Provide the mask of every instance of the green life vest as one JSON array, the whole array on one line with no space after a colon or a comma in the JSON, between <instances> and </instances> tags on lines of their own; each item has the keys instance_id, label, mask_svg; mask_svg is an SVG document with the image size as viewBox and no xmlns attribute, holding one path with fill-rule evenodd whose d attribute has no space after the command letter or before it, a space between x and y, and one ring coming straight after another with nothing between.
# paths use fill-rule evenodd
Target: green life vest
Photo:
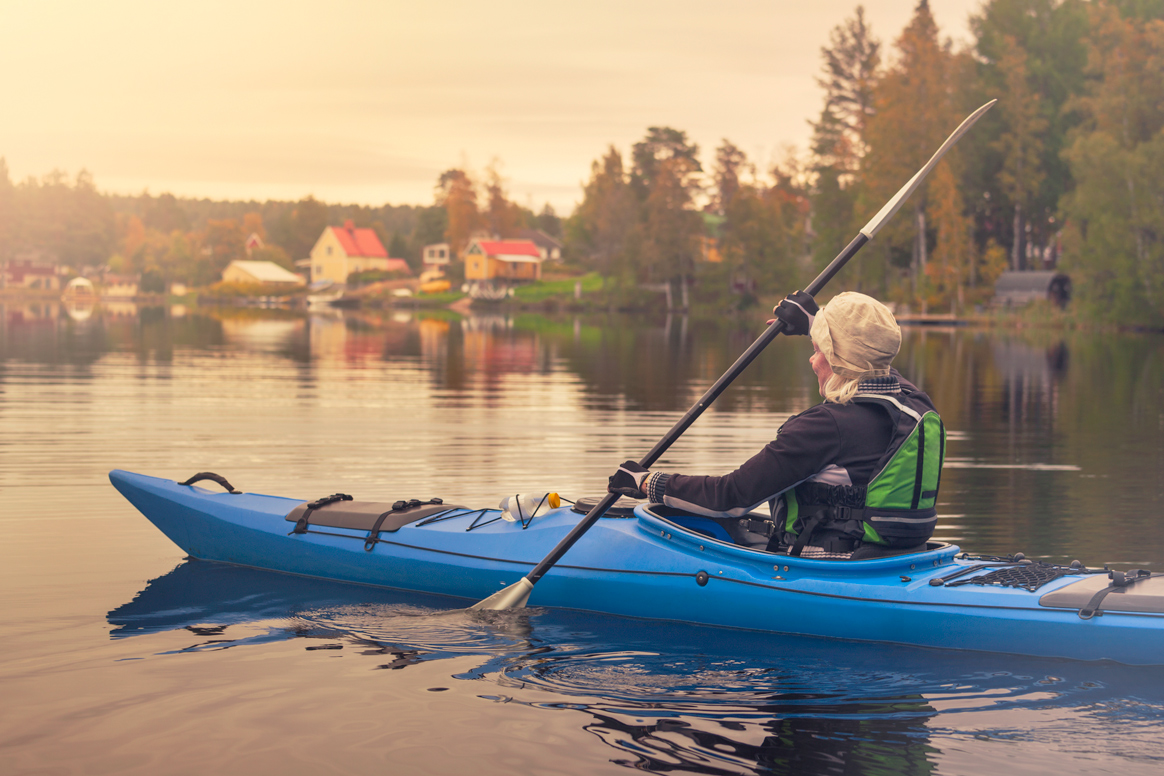
<instances>
[{"instance_id":1,"label":"green life vest","mask_svg":"<svg viewBox=\"0 0 1164 776\"><path fill-rule=\"evenodd\" d=\"M946 442L944 426L938 414L932 410L911 408L907 394L890 395L856 394L853 401L882 407L894 422L894 433L867 486L838 486L808 481L783 494L777 509L777 523L782 529L782 543L791 545L790 554L798 555L808 542L832 552L847 553L864 542L892 548L909 548L922 544L932 536L936 523L936 502Z\"/></svg>"}]
</instances>

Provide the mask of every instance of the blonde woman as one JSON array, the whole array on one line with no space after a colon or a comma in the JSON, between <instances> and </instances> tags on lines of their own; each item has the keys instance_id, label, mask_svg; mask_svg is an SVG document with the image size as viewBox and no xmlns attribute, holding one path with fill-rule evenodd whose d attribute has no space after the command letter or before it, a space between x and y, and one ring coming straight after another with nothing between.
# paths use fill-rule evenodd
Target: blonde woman
<instances>
[{"instance_id":1,"label":"blonde woman","mask_svg":"<svg viewBox=\"0 0 1164 776\"><path fill-rule=\"evenodd\" d=\"M945 430L930 398L891 367L901 343L900 329L889 309L869 295L848 292L837 295L821 310L808 294L797 291L773 310L785 322L787 334L810 334L814 349L809 361L824 401L784 422L774 440L736 470L720 477L648 471L628 460L611 479L609 490L696 515L719 519L737 542L769 551L816 558L856 559L921 550L931 535L936 521L935 506L945 443ZM770 519L755 519L751 511L767 503Z\"/></svg>"}]
</instances>

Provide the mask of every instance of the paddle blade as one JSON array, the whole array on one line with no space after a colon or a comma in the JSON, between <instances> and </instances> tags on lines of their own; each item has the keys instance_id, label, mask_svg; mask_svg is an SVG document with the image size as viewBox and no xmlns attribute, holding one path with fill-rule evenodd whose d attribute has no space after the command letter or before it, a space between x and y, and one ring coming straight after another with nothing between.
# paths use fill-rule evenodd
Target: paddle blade
<instances>
[{"instance_id":1,"label":"paddle blade","mask_svg":"<svg viewBox=\"0 0 1164 776\"><path fill-rule=\"evenodd\" d=\"M503 589L472 606L470 610L500 610L522 608L526 606L534 586L525 576L517 582Z\"/></svg>"},{"instance_id":2,"label":"paddle blade","mask_svg":"<svg viewBox=\"0 0 1164 776\"><path fill-rule=\"evenodd\" d=\"M928 161L883 207L862 229L861 233L872 239L882 227L897 211L909 197L921 184L929 173L938 163L946 153L978 120L984 114L993 107L998 99L992 99L968 116L954 131Z\"/></svg>"}]
</instances>

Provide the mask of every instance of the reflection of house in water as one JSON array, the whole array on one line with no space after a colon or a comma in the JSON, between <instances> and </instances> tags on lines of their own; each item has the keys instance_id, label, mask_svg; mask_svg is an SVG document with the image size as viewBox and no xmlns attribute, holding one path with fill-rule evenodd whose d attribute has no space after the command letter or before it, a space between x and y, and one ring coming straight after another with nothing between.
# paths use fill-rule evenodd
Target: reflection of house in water
<instances>
[{"instance_id":1,"label":"reflection of house in water","mask_svg":"<svg viewBox=\"0 0 1164 776\"><path fill-rule=\"evenodd\" d=\"M101 309L104 317L109 318L136 318L139 310L138 305L130 301L111 301L103 300L101 304Z\"/></svg>"},{"instance_id":2,"label":"reflection of house in water","mask_svg":"<svg viewBox=\"0 0 1164 776\"><path fill-rule=\"evenodd\" d=\"M323 315L311 314L308 319L308 337L312 359L324 363L342 363L346 364L379 363L392 356L406 354L411 326L409 321L384 320L377 318L368 318L337 313Z\"/></svg>"},{"instance_id":3,"label":"reflection of house in water","mask_svg":"<svg viewBox=\"0 0 1164 776\"><path fill-rule=\"evenodd\" d=\"M247 350L262 352L290 352L303 333L304 323L302 319L268 319L244 317L227 317L221 320L222 329L225 339L229 342L245 346Z\"/></svg>"},{"instance_id":4,"label":"reflection of house in water","mask_svg":"<svg viewBox=\"0 0 1164 776\"><path fill-rule=\"evenodd\" d=\"M487 381L490 376L514 372L525 373L537 371L540 363L539 355L540 347L539 338L535 332L513 330L511 321L501 316L472 316L463 322L464 360L466 372L485 374Z\"/></svg>"},{"instance_id":5,"label":"reflection of house in water","mask_svg":"<svg viewBox=\"0 0 1164 776\"><path fill-rule=\"evenodd\" d=\"M444 362L448 357L448 345L451 323L447 319L433 318L422 318L418 323L421 356L427 363Z\"/></svg>"},{"instance_id":6,"label":"reflection of house in water","mask_svg":"<svg viewBox=\"0 0 1164 776\"><path fill-rule=\"evenodd\" d=\"M1053 413L1058 402L1058 383L1065 374L1069 363L1069 350L1065 342L1061 341L1049 346L1040 346L1017 340L999 338L992 343L993 360L1007 387L1007 404L1013 416L1023 415L1022 407L1049 401Z\"/></svg>"},{"instance_id":7,"label":"reflection of house in water","mask_svg":"<svg viewBox=\"0 0 1164 776\"><path fill-rule=\"evenodd\" d=\"M13 325L50 323L55 321L59 318L61 310L59 303L54 302L21 302L0 304L0 312L5 321Z\"/></svg>"}]
</instances>

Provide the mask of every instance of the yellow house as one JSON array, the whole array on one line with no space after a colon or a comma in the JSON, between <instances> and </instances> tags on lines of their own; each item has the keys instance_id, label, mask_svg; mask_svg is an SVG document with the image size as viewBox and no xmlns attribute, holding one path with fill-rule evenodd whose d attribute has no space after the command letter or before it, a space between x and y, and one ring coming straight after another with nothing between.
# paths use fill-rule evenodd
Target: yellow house
<instances>
[{"instance_id":1,"label":"yellow house","mask_svg":"<svg viewBox=\"0 0 1164 776\"><path fill-rule=\"evenodd\" d=\"M312 284L326 280L339 284L345 284L350 274L367 271L397 271L407 274L412 274L405 259L391 258L373 229L355 228L352 220L347 220L343 227L329 227L325 229L310 253L310 276Z\"/></svg>"},{"instance_id":2,"label":"yellow house","mask_svg":"<svg viewBox=\"0 0 1164 776\"><path fill-rule=\"evenodd\" d=\"M264 261L236 260L231 262L223 272L223 281L228 283L253 284L304 285L305 281L301 276L291 272L273 262Z\"/></svg>"},{"instance_id":3,"label":"yellow house","mask_svg":"<svg viewBox=\"0 0 1164 776\"><path fill-rule=\"evenodd\" d=\"M463 253L466 280L511 280L530 281L540 279L543 256L537 245L529 240L495 240L473 239Z\"/></svg>"}]
</instances>

